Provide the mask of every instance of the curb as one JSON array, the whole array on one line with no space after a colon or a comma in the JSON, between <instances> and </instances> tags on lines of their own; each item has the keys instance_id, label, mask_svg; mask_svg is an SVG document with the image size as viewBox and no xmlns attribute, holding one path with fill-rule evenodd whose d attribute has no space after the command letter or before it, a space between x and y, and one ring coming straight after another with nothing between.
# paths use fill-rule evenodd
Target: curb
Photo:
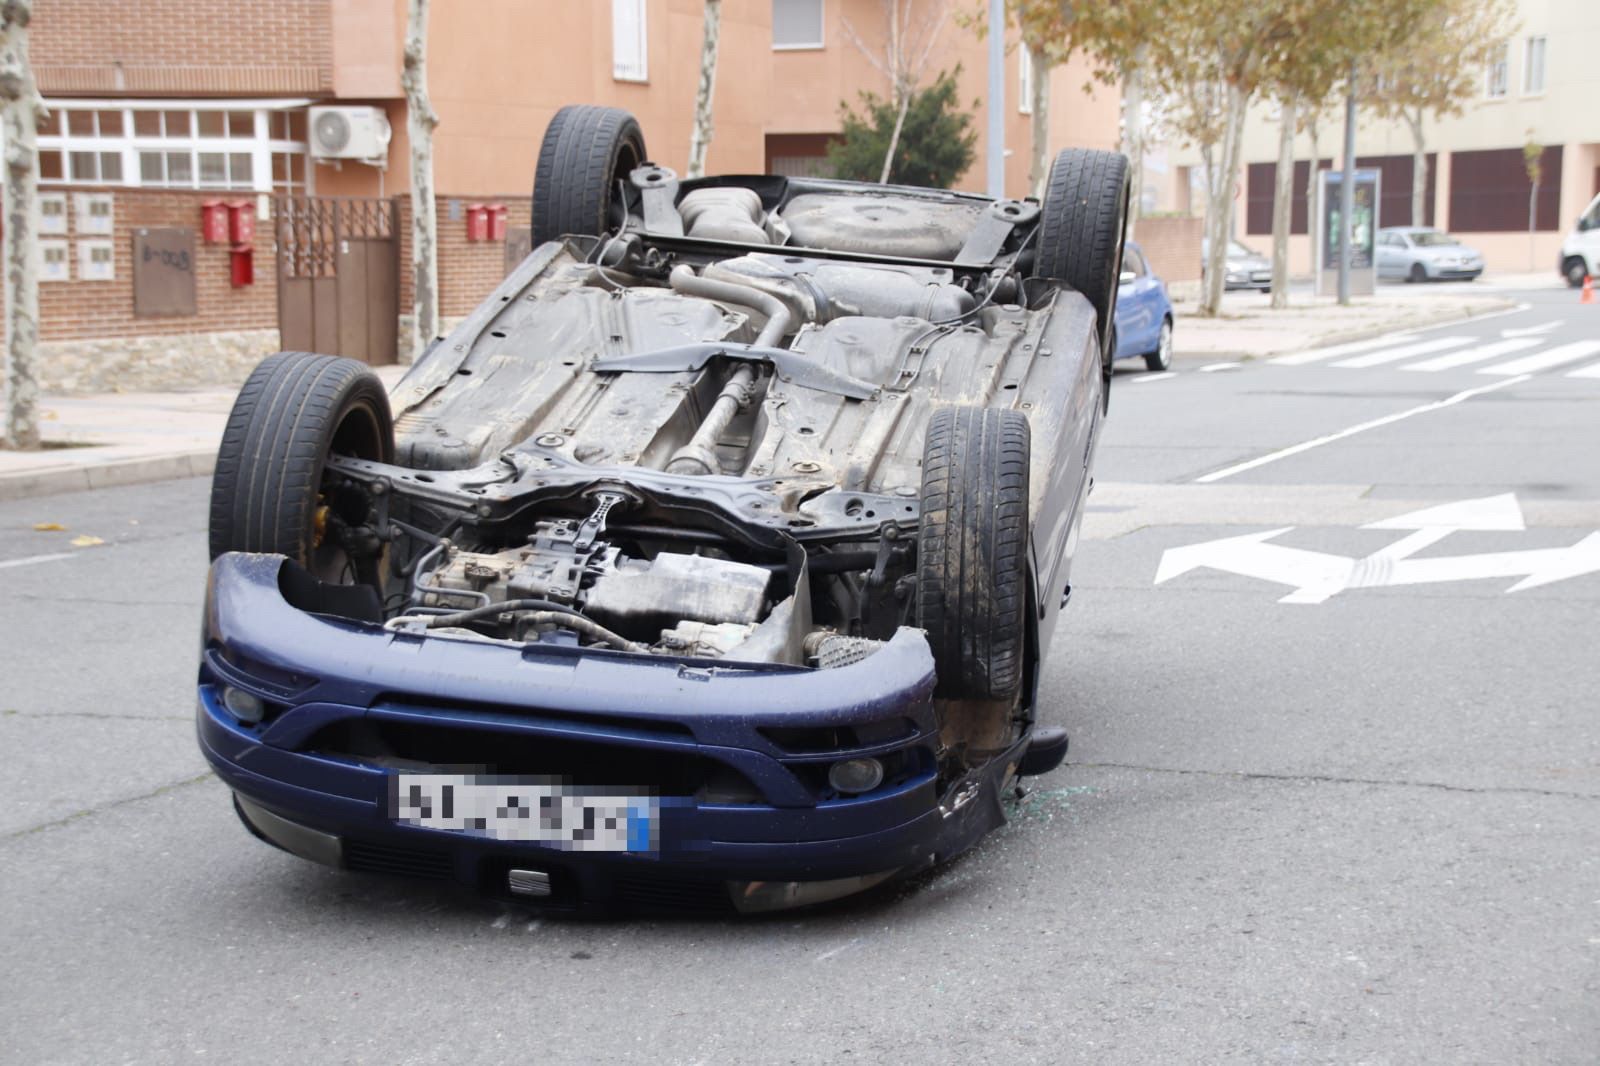
<instances>
[{"instance_id":1,"label":"curb","mask_svg":"<svg viewBox=\"0 0 1600 1066\"><path fill-rule=\"evenodd\" d=\"M215 467L216 451L212 448L153 455L101 463L89 463L57 469L27 470L0 474L0 502L41 496L210 475Z\"/></svg>"}]
</instances>

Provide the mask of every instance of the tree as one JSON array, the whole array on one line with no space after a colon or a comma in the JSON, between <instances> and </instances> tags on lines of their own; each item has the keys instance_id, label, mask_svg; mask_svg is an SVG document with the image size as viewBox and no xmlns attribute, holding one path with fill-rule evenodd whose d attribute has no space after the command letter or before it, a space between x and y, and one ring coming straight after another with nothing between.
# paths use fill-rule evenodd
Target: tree
<instances>
[{"instance_id":1,"label":"tree","mask_svg":"<svg viewBox=\"0 0 1600 1066\"><path fill-rule=\"evenodd\" d=\"M873 93L861 93L859 115L841 103L842 138L829 146L828 158L837 178L947 188L973 163L977 139L971 113L961 110L957 101L959 67L953 72L941 71L931 85L910 95L903 108ZM886 174L881 168L885 158L893 163Z\"/></svg>"},{"instance_id":2,"label":"tree","mask_svg":"<svg viewBox=\"0 0 1600 1066\"><path fill-rule=\"evenodd\" d=\"M437 280L437 232L433 175L432 132L438 123L438 117L431 106L427 92L426 55L429 0L409 0L401 82L407 103L412 219L413 320L411 342L411 357L416 358L436 336L440 328Z\"/></svg>"},{"instance_id":3,"label":"tree","mask_svg":"<svg viewBox=\"0 0 1600 1066\"><path fill-rule=\"evenodd\" d=\"M1078 44L1074 35L1078 25L1075 5L1068 0L1010 0L1011 11L1018 23L1023 51L1031 69L1029 188L1031 194L1042 198L1051 162L1049 151L1049 122L1050 82L1052 68L1067 63ZM976 23L981 32L987 32L987 23Z\"/></svg>"},{"instance_id":4,"label":"tree","mask_svg":"<svg viewBox=\"0 0 1600 1066\"><path fill-rule=\"evenodd\" d=\"M889 100L894 112L894 122L883 151L877 182L888 183L909 110L924 76L938 36L948 16L948 10L944 0L931 0L919 15L914 9L916 0L882 0L886 33L884 46L881 52L867 45L848 19L842 19L845 33L868 60L889 81ZM868 176L858 180L873 180Z\"/></svg>"},{"instance_id":5,"label":"tree","mask_svg":"<svg viewBox=\"0 0 1600 1066\"><path fill-rule=\"evenodd\" d=\"M1530 128L1528 132L1528 139L1522 149L1525 171L1530 183L1530 191L1528 209L1528 222L1530 257L1530 270L1537 269L1535 247L1536 215L1538 188L1542 178L1542 168L1543 146L1537 143Z\"/></svg>"},{"instance_id":6,"label":"tree","mask_svg":"<svg viewBox=\"0 0 1600 1066\"><path fill-rule=\"evenodd\" d=\"M718 59L722 0L704 0L702 46L699 77L687 172L689 178L704 177L708 146L713 136L712 119L714 86Z\"/></svg>"},{"instance_id":7,"label":"tree","mask_svg":"<svg viewBox=\"0 0 1600 1066\"><path fill-rule=\"evenodd\" d=\"M1367 60L1361 94L1362 107L1377 117L1403 120L1413 138L1412 224L1424 224L1428 172L1424 120L1458 115L1481 90L1484 66L1504 47L1514 25L1511 0L1432 0L1404 37L1380 43Z\"/></svg>"},{"instance_id":8,"label":"tree","mask_svg":"<svg viewBox=\"0 0 1600 1066\"><path fill-rule=\"evenodd\" d=\"M31 68L28 38L31 0L6 0L0 7L0 119L4 126L6 175L4 195L4 244L7 353L5 372L4 445L17 449L37 449L41 443L37 412L38 389L35 365L38 337L38 281L36 261L38 220L36 130L44 111Z\"/></svg>"}]
</instances>

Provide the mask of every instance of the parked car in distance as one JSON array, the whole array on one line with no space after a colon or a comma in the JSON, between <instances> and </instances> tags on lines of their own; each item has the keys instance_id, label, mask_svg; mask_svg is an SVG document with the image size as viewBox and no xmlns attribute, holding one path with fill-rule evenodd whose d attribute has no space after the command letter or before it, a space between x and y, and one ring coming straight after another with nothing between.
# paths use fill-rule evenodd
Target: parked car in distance
<instances>
[{"instance_id":1,"label":"parked car in distance","mask_svg":"<svg viewBox=\"0 0 1600 1066\"><path fill-rule=\"evenodd\" d=\"M1455 279L1472 281L1484 271L1483 255L1476 249L1463 245L1451 234L1432 227L1420 226L1380 228L1376 241L1377 272L1380 278L1397 278L1412 282Z\"/></svg>"},{"instance_id":2,"label":"parked car in distance","mask_svg":"<svg viewBox=\"0 0 1600 1066\"><path fill-rule=\"evenodd\" d=\"M1171 365L1174 312L1165 282L1152 271L1139 245L1131 241L1125 243L1114 321L1114 360L1142 357L1149 371L1157 372L1167 370Z\"/></svg>"},{"instance_id":3,"label":"parked car in distance","mask_svg":"<svg viewBox=\"0 0 1600 1066\"><path fill-rule=\"evenodd\" d=\"M1225 289L1230 290L1252 288L1264 293L1271 290L1271 263L1268 258L1236 240L1230 239L1227 246L1225 272ZM1209 256L1209 240L1202 240L1202 278L1204 276Z\"/></svg>"},{"instance_id":4,"label":"parked car in distance","mask_svg":"<svg viewBox=\"0 0 1600 1066\"><path fill-rule=\"evenodd\" d=\"M1600 195L1597 195L1578 219L1574 229L1566 238L1560 251L1559 268L1568 285L1575 288L1581 287L1586 277L1592 278L1600 274Z\"/></svg>"}]
</instances>

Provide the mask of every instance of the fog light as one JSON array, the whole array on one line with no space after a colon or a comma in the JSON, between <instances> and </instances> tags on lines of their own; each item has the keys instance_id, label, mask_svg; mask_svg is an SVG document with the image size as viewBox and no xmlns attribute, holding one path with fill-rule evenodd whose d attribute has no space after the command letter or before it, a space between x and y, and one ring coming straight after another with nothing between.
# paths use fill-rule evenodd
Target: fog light
<instances>
[{"instance_id":1,"label":"fog light","mask_svg":"<svg viewBox=\"0 0 1600 1066\"><path fill-rule=\"evenodd\" d=\"M735 909L744 914L767 912L807 906L828 902L863 891L879 884L898 873L897 869L864 875L823 881L794 881L788 882L766 881L729 882L730 893Z\"/></svg>"},{"instance_id":2,"label":"fog light","mask_svg":"<svg viewBox=\"0 0 1600 1066\"><path fill-rule=\"evenodd\" d=\"M876 758L857 758L836 762L830 768L828 774L829 784L838 792L851 794L868 792L877 787L884 779L884 767Z\"/></svg>"},{"instance_id":3,"label":"fog light","mask_svg":"<svg viewBox=\"0 0 1600 1066\"><path fill-rule=\"evenodd\" d=\"M222 703L240 722L247 724L255 724L261 721L265 713L265 704L260 698L245 690L231 686L225 686L222 695Z\"/></svg>"}]
</instances>

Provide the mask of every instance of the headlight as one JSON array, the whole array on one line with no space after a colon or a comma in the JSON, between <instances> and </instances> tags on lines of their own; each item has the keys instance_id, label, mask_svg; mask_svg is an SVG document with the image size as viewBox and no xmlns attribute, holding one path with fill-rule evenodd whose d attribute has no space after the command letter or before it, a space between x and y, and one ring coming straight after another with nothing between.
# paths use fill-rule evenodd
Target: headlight
<instances>
[{"instance_id":1,"label":"headlight","mask_svg":"<svg viewBox=\"0 0 1600 1066\"><path fill-rule=\"evenodd\" d=\"M868 792L877 787L884 779L884 767L878 759L865 757L839 761L831 765L828 774L829 785L839 792L853 794Z\"/></svg>"},{"instance_id":2,"label":"headlight","mask_svg":"<svg viewBox=\"0 0 1600 1066\"><path fill-rule=\"evenodd\" d=\"M245 724L253 725L260 722L265 715L266 705L261 698L243 689L232 686L223 686L222 701L225 707L238 719Z\"/></svg>"}]
</instances>

